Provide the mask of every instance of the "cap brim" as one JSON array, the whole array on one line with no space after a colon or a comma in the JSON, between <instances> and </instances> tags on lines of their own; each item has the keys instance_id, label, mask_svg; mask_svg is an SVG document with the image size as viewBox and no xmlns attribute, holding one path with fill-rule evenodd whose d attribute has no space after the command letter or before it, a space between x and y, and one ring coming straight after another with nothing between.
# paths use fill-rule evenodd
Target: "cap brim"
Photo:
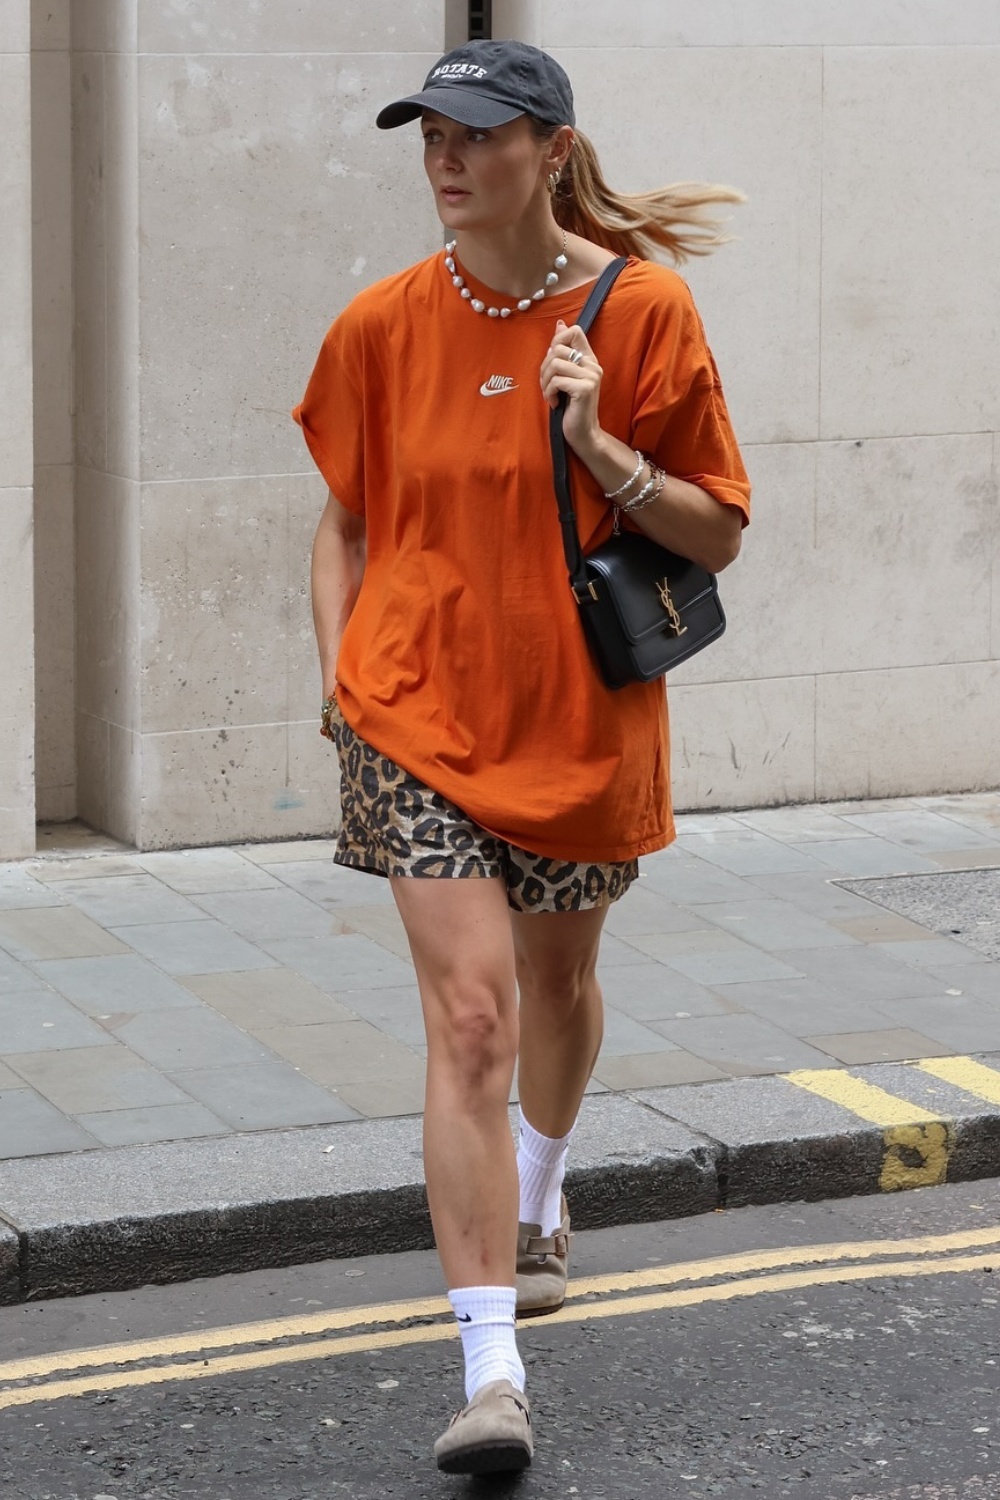
<instances>
[{"instance_id":1,"label":"cap brim","mask_svg":"<svg viewBox=\"0 0 1000 1500\"><path fill-rule=\"evenodd\" d=\"M392 129L418 118L426 108L467 126L482 128L494 128L509 122L524 113L523 109L505 104L467 88L450 86L446 88L428 89L388 105L381 110L375 120L379 129Z\"/></svg>"}]
</instances>

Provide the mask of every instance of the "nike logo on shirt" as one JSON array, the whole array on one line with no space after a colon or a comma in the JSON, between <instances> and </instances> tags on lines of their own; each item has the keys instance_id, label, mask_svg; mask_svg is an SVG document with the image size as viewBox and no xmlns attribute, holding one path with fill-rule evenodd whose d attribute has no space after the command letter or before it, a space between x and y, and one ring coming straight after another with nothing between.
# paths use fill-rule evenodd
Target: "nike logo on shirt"
<instances>
[{"instance_id":1,"label":"nike logo on shirt","mask_svg":"<svg viewBox=\"0 0 1000 1500\"><path fill-rule=\"evenodd\" d=\"M498 375L493 375L479 387L480 394L484 396L492 396L505 393L518 388L513 377Z\"/></svg>"}]
</instances>

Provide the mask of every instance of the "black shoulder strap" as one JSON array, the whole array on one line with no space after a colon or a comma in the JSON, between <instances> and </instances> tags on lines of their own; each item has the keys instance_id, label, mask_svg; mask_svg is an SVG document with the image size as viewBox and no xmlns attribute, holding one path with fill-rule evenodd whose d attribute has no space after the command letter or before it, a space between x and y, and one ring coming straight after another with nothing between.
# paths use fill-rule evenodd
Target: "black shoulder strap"
<instances>
[{"instance_id":1,"label":"black shoulder strap","mask_svg":"<svg viewBox=\"0 0 1000 1500\"><path fill-rule=\"evenodd\" d=\"M561 393L557 407L550 412L550 443L552 451L554 482L565 554L571 585L579 602L583 603L590 597L587 587L585 562L580 545L571 490L567 450L563 430L563 417L568 397ZM589 330L613 284L627 264L627 258L621 257L614 260L605 268L588 298L577 322L586 334Z\"/></svg>"}]
</instances>

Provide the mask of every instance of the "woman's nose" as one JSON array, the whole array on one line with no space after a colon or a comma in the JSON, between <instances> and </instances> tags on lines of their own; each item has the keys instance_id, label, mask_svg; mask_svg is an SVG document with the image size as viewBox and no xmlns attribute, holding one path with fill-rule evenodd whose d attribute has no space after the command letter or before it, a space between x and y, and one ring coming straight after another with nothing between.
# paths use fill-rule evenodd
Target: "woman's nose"
<instances>
[{"instance_id":1,"label":"woman's nose","mask_svg":"<svg viewBox=\"0 0 1000 1500\"><path fill-rule=\"evenodd\" d=\"M438 161L441 168L447 171L459 170L462 164L460 156L455 149L446 144L442 144L439 152Z\"/></svg>"}]
</instances>

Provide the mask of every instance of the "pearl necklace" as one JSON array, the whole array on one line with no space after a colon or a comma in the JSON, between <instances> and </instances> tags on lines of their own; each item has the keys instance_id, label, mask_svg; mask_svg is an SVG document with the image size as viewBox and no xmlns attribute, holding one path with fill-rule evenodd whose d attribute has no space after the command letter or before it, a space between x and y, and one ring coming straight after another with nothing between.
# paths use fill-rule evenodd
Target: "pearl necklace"
<instances>
[{"instance_id":1,"label":"pearl necklace","mask_svg":"<svg viewBox=\"0 0 1000 1500\"><path fill-rule=\"evenodd\" d=\"M473 311L480 314L484 312L491 318L508 318L515 311L528 311L534 303L544 300L550 288L558 283L561 271L568 265L568 259L566 253L567 235L564 229L562 250L555 259L554 268L546 276L544 286L528 297L520 299L514 308L489 306L481 300L474 297L471 291L465 284L464 278L458 273L454 257L457 241L453 240L445 245L444 263L451 276L453 285L459 290L462 298L469 302Z\"/></svg>"}]
</instances>

